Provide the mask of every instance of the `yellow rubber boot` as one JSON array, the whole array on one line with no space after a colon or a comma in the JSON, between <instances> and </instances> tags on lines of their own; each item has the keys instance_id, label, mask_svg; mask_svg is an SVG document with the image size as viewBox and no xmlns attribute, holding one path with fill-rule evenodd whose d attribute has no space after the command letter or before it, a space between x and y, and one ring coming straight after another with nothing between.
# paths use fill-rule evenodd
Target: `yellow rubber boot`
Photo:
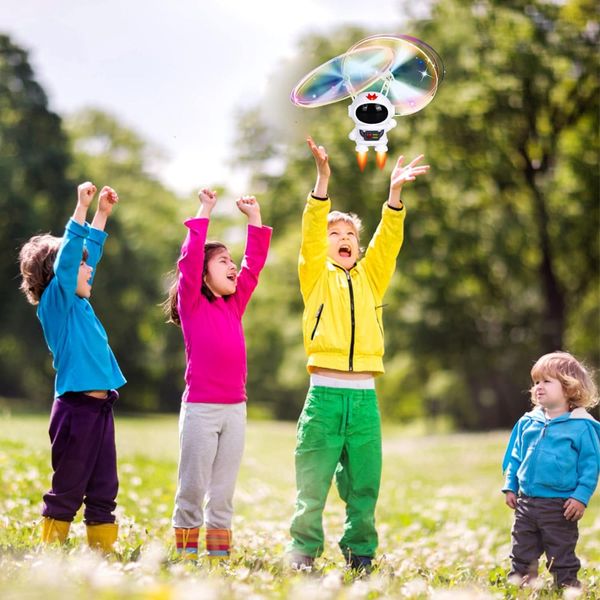
<instances>
[{"instance_id":1,"label":"yellow rubber boot","mask_svg":"<svg viewBox=\"0 0 600 600\"><path fill-rule=\"evenodd\" d=\"M118 531L118 525L115 523L101 523L103 524L86 525L88 544L90 548L99 549L108 554L113 551L113 545L117 539Z\"/></svg>"},{"instance_id":2,"label":"yellow rubber boot","mask_svg":"<svg viewBox=\"0 0 600 600\"><path fill-rule=\"evenodd\" d=\"M66 540L70 526L70 522L66 521L61 521L48 517L43 517L42 524L42 529L41 540L43 544L47 544L58 543L63 544Z\"/></svg>"},{"instance_id":3,"label":"yellow rubber boot","mask_svg":"<svg viewBox=\"0 0 600 600\"><path fill-rule=\"evenodd\" d=\"M198 550L199 528L174 528L176 543L176 549L179 556L185 560L198 560Z\"/></svg>"}]
</instances>

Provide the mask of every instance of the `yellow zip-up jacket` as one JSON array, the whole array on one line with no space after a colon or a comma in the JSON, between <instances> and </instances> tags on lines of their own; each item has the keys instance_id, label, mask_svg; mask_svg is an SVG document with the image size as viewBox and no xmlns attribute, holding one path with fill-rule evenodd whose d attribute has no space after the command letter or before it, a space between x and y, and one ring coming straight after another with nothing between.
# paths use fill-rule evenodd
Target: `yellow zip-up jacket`
<instances>
[{"instance_id":1,"label":"yellow zip-up jacket","mask_svg":"<svg viewBox=\"0 0 600 600\"><path fill-rule=\"evenodd\" d=\"M302 220L302 236L299 260L299 280L305 308L303 316L303 334L305 350L308 357L307 368L310 373L316 367L348 371L368 371L378 374L384 373L383 360L384 348L382 319L383 297L395 269L395 262L403 241L405 210L394 210L385 203L382 209L382 218L365 254L349 272L328 257L327 218L331 204L330 200L318 200L309 193Z\"/></svg>"}]
</instances>

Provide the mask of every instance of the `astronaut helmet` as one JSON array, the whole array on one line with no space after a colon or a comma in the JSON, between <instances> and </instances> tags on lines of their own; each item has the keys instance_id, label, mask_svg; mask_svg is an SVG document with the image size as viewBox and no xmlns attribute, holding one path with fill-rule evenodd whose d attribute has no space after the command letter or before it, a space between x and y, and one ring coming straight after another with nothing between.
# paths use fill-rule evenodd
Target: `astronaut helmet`
<instances>
[{"instance_id":1,"label":"astronaut helmet","mask_svg":"<svg viewBox=\"0 0 600 600\"><path fill-rule=\"evenodd\" d=\"M363 92L358 94L352 103L348 108L348 114L357 125L367 126L372 125L382 125L387 121L394 118L395 112L395 107L385 95L378 92Z\"/></svg>"}]
</instances>

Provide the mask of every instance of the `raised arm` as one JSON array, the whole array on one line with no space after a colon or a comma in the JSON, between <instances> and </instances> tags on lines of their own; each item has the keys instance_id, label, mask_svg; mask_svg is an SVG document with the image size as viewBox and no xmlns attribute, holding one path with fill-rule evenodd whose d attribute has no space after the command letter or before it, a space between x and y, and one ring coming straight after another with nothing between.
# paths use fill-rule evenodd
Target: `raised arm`
<instances>
[{"instance_id":1,"label":"raised arm","mask_svg":"<svg viewBox=\"0 0 600 600\"><path fill-rule=\"evenodd\" d=\"M195 217L185 221L188 232L183 244L178 262L179 275L178 284L178 306L180 313L197 302L201 293L204 256L204 251L210 215L217 201L217 192L206 189L202 189L199 194L200 205Z\"/></svg>"},{"instance_id":2,"label":"raised arm","mask_svg":"<svg viewBox=\"0 0 600 600\"><path fill-rule=\"evenodd\" d=\"M254 196L244 196L236 202L238 208L248 219L246 247L237 282L237 287L234 296L240 315L243 314L251 296L258 283L258 277L266 261L272 232L271 228L262 225L262 221L259 204Z\"/></svg>"},{"instance_id":3,"label":"raised arm","mask_svg":"<svg viewBox=\"0 0 600 600\"><path fill-rule=\"evenodd\" d=\"M331 205L327 194L329 177L331 173L326 150L322 145L317 147L310 136L306 141L314 157L317 171L317 177L313 192L309 194L302 218L302 234L298 268L301 291L304 298L309 294L325 267L328 253L327 232L327 218Z\"/></svg>"},{"instance_id":4,"label":"raised arm","mask_svg":"<svg viewBox=\"0 0 600 600\"><path fill-rule=\"evenodd\" d=\"M317 170L317 176L313 194L316 198L327 198L328 183L331 173L326 150L323 146L317 146L310 135L307 139L307 143L314 157Z\"/></svg>"},{"instance_id":5,"label":"raised arm","mask_svg":"<svg viewBox=\"0 0 600 600\"><path fill-rule=\"evenodd\" d=\"M89 227L85 221L88 210L96 191L94 184L90 182L84 182L77 187L77 203L74 213L66 226L64 236L53 267L57 282L67 296L74 295L77 287L77 280L79 268L82 261L85 241L89 234Z\"/></svg>"},{"instance_id":6,"label":"raised arm","mask_svg":"<svg viewBox=\"0 0 600 600\"><path fill-rule=\"evenodd\" d=\"M382 209L382 219L368 247L363 260L363 265L372 287L380 298L382 298L391 280L395 269L396 258L403 244L405 211L401 196L402 187L406 182L413 181L419 176L428 173L429 165L417 165L424 155L419 155L406 166L403 166L404 157L400 156L391 174L388 200Z\"/></svg>"},{"instance_id":7,"label":"raised arm","mask_svg":"<svg viewBox=\"0 0 600 600\"><path fill-rule=\"evenodd\" d=\"M92 283L96 272L96 268L101 258L104 243L108 235L104 231L108 217L110 216L114 207L119 201L118 195L115 190L108 186L104 186L99 194L98 207L93 219L86 244L88 255L86 262L93 269L90 281Z\"/></svg>"}]
</instances>

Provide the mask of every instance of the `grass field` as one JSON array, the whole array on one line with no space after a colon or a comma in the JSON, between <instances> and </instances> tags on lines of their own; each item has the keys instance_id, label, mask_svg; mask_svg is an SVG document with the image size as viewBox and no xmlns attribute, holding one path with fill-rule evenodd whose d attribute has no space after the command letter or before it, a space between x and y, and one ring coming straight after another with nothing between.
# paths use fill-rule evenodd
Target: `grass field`
<instances>
[{"instance_id":1,"label":"grass field","mask_svg":"<svg viewBox=\"0 0 600 600\"><path fill-rule=\"evenodd\" d=\"M245 455L236 492L234 528L235 553L229 563L213 566L203 559L196 564L182 563L175 558L170 523L176 479L178 437L176 416L136 419L117 416L120 486L117 512L120 529L116 556L105 559L89 551L85 543L85 529L79 514L65 548L41 550L38 545L40 500L50 481L47 416L9 416L0 416L0 598L185 599L189 598L232 599L292 598L302 600L396 598L559 598L563 595L551 590L551 579L542 565L538 587L520 590L506 581L512 513L504 504L500 489L502 482L500 463L508 433L423 435L397 426L384 428L384 474L377 516L381 543L376 570L369 578L357 578L345 571L336 543L341 534L344 510L333 487L325 514L327 549L314 574L293 574L285 564L284 553L295 494L293 456L295 427L290 423L250 421ZM583 565L580 577L586 587L581 598L600 598L600 502L596 494L582 521L578 553ZM577 597L568 590L566 597Z\"/></svg>"}]
</instances>

